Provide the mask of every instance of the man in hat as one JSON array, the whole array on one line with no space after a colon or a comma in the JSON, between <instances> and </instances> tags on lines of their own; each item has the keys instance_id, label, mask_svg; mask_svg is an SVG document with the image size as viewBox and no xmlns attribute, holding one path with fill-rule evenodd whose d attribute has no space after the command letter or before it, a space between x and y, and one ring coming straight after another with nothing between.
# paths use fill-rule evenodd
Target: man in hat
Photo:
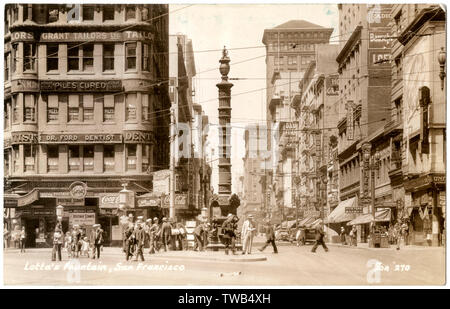
<instances>
[{"instance_id":1,"label":"man in hat","mask_svg":"<svg viewBox=\"0 0 450 309\"><path fill-rule=\"evenodd\" d=\"M328 249L324 241L325 232L324 232L322 224L320 224L316 227L315 236L316 241L315 243L311 251L311 252L315 253L316 250L319 245L322 245L323 249L324 247L325 252L328 252Z\"/></svg>"},{"instance_id":2,"label":"man in hat","mask_svg":"<svg viewBox=\"0 0 450 309\"><path fill-rule=\"evenodd\" d=\"M129 224L125 229L124 233L124 237L126 244L126 252L125 250L126 256L126 260L128 261L130 257L132 257L134 253L133 251L133 247L135 242L134 233L134 226L133 224Z\"/></svg>"},{"instance_id":3,"label":"man in hat","mask_svg":"<svg viewBox=\"0 0 450 309\"><path fill-rule=\"evenodd\" d=\"M260 252L264 251L266 247L270 244L272 245L275 254L277 254L278 253L277 248L275 242L275 234L274 229L270 221L268 220L267 220L265 225L266 241L266 242L263 247L259 249Z\"/></svg>"},{"instance_id":4,"label":"man in hat","mask_svg":"<svg viewBox=\"0 0 450 309\"><path fill-rule=\"evenodd\" d=\"M233 256L235 253L235 240L236 236L235 231L237 228L236 220L232 214L228 214L227 219L223 222L222 226L223 236L225 247L225 254L228 255L229 249L230 247L232 252Z\"/></svg>"},{"instance_id":5,"label":"man in hat","mask_svg":"<svg viewBox=\"0 0 450 309\"><path fill-rule=\"evenodd\" d=\"M158 245L160 237L160 228L158 223L158 219L156 216L153 220L153 223L151 227L150 228L150 243L149 254L153 254L159 251L159 245Z\"/></svg>"},{"instance_id":6,"label":"man in hat","mask_svg":"<svg viewBox=\"0 0 450 309\"><path fill-rule=\"evenodd\" d=\"M142 261L144 261L143 252L144 245L145 241L145 232L143 228L143 223L138 223L137 225L137 229L135 229L134 233L134 237L136 244L136 261L138 261L139 257L140 257Z\"/></svg>"},{"instance_id":7,"label":"man in hat","mask_svg":"<svg viewBox=\"0 0 450 309\"><path fill-rule=\"evenodd\" d=\"M79 257L79 253L81 250L81 233L80 228L78 224L74 224L76 225L73 225L72 238L72 257L76 257L77 258Z\"/></svg>"},{"instance_id":8,"label":"man in hat","mask_svg":"<svg viewBox=\"0 0 450 309\"><path fill-rule=\"evenodd\" d=\"M150 242L150 230L152 223L152 219L147 219L144 224L143 227L146 237L145 245L144 248L148 246L147 245L149 246Z\"/></svg>"},{"instance_id":9,"label":"man in hat","mask_svg":"<svg viewBox=\"0 0 450 309\"><path fill-rule=\"evenodd\" d=\"M103 243L103 231L100 224L95 224L93 225L93 229L91 232L90 238L90 242L92 245L92 258L95 259L97 254L97 259L101 258L100 257L101 247Z\"/></svg>"},{"instance_id":10,"label":"man in hat","mask_svg":"<svg viewBox=\"0 0 450 309\"><path fill-rule=\"evenodd\" d=\"M195 251L200 250L198 251L203 251L204 240L203 237L204 233L204 229L205 227L203 223L200 223L195 227L194 232L194 242L195 240L194 248L193 250Z\"/></svg>"},{"instance_id":11,"label":"man in hat","mask_svg":"<svg viewBox=\"0 0 450 309\"><path fill-rule=\"evenodd\" d=\"M256 230L255 224L253 220L253 215L250 214L244 222L242 227L241 236L243 246L242 249L243 249L242 253L244 256L247 252L247 254L251 254L252 245L254 234Z\"/></svg>"},{"instance_id":12,"label":"man in hat","mask_svg":"<svg viewBox=\"0 0 450 309\"><path fill-rule=\"evenodd\" d=\"M161 228L161 234L165 251L167 251L170 243L171 241L172 228L170 223L168 222L167 218L163 217L162 221L163 221Z\"/></svg>"}]
</instances>

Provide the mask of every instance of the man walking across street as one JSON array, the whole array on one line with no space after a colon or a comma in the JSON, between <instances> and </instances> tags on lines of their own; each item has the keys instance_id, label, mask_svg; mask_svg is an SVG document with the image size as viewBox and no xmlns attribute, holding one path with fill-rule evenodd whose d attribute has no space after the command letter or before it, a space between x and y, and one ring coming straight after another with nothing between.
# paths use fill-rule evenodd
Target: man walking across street
<instances>
[{"instance_id":1,"label":"man walking across street","mask_svg":"<svg viewBox=\"0 0 450 309\"><path fill-rule=\"evenodd\" d=\"M158 218L156 217L154 217L152 226L150 228L150 243L149 254L153 254L159 251L159 245L158 245L160 237L160 228L158 222Z\"/></svg>"},{"instance_id":2,"label":"man walking across street","mask_svg":"<svg viewBox=\"0 0 450 309\"><path fill-rule=\"evenodd\" d=\"M223 233L223 237L225 244L225 254L228 255L230 247L233 255L235 254L235 237L236 239L235 231L237 227L234 216L232 214L228 214L227 219L223 222L222 227Z\"/></svg>"},{"instance_id":3,"label":"man walking across street","mask_svg":"<svg viewBox=\"0 0 450 309\"><path fill-rule=\"evenodd\" d=\"M90 242L92 245L92 259L95 259L97 255L97 259L101 259L100 258L101 247L103 243L103 231L101 228L100 224L95 224L93 225L93 229L91 232L90 238Z\"/></svg>"},{"instance_id":4,"label":"man walking across street","mask_svg":"<svg viewBox=\"0 0 450 309\"><path fill-rule=\"evenodd\" d=\"M136 253L136 259L134 260L138 261L139 257L140 257L143 262L144 260L143 252L145 241L145 232L142 225L144 225L142 223L138 223L137 230L136 228L134 232L134 236L136 243L136 248L137 246Z\"/></svg>"},{"instance_id":5,"label":"man walking across street","mask_svg":"<svg viewBox=\"0 0 450 309\"><path fill-rule=\"evenodd\" d=\"M194 236L195 240L194 251L203 251L203 239L204 229L204 225L203 223L199 223L194 230Z\"/></svg>"},{"instance_id":6,"label":"man walking across street","mask_svg":"<svg viewBox=\"0 0 450 309\"><path fill-rule=\"evenodd\" d=\"M167 251L171 242L172 230L171 224L168 222L167 218L164 217L162 220L163 222L161 227L161 231L164 248L164 251Z\"/></svg>"},{"instance_id":7,"label":"man walking across street","mask_svg":"<svg viewBox=\"0 0 450 309\"><path fill-rule=\"evenodd\" d=\"M126 260L128 261L130 257L134 256L133 255L132 249L134 244L134 227L131 223L127 228L124 233L124 237L126 241Z\"/></svg>"},{"instance_id":8,"label":"man walking across street","mask_svg":"<svg viewBox=\"0 0 450 309\"><path fill-rule=\"evenodd\" d=\"M266 247L270 244L272 245L273 249L275 254L279 253L278 252L275 242L275 234L274 229L270 221L267 221L265 227L266 238L266 242L263 247L259 249L260 252L264 251Z\"/></svg>"},{"instance_id":9,"label":"man walking across street","mask_svg":"<svg viewBox=\"0 0 450 309\"><path fill-rule=\"evenodd\" d=\"M324 247L325 252L327 252L329 251L324 241L325 232L324 232L322 224L319 224L316 228L315 233L315 237L316 241L311 251L311 252L315 253L316 250L319 245L322 245L323 249Z\"/></svg>"},{"instance_id":10,"label":"man walking across street","mask_svg":"<svg viewBox=\"0 0 450 309\"><path fill-rule=\"evenodd\" d=\"M251 254L253 239L256 228L253 219L253 215L249 215L247 219L247 220L244 221L242 228L241 234L243 247L243 251L242 253L244 256L247 252L247 254Z\"/></svg>"},{"instance_id":11,"label":"man walking across street","mask_svg":"<svg viewBox=\"0 0 450 309\"><path fill-rule=\"evenodd\" d=\"M61 249L63 240L62 237L62 233L58 226L57 228L56 226L55 231L53 237L53 244L52 257L52 261L56 261L56 256L58 256L58 261L60 261L62 260L61 253Z\"/></svg>"}]
</instances>

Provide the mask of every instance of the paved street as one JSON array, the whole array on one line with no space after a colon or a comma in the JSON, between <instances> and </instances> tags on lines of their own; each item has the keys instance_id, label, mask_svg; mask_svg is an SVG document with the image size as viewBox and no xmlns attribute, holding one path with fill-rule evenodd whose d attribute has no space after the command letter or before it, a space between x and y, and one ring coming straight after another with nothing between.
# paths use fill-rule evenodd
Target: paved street
<instances>
[{"instance_id":1,"label":"paved street","mask_svg":"<svg viewBox=\"0 0 450 309\"><path fill-rule=\"evenodd\" d=\"M51 249L30 249L22 255L17 250L9 249L4 253L4 285L183 285L440 285L445 283L445 248L433 248L411 247L397 251L393 248L384 249L353 248L330 245L330 252L326 253L320 247L315 254L310 252L311 246L298 247L289 245L279 247L279 254L274 254L269 246L263 255L255 250L254 258L266 257L267 261L230 261L231 256L226 260L223 252L181 252L159 253L153 256L145 255L146 262L126 262L119 248L105 248L100 262L85 258L69 262L64 252L62 262L50 262ZM80 271L69 271L70 265L74 266L91 267ZM376 271L375 260L382 262L377 267L382 271ZM49 270L39 269L45 265Z\"/></svg>"}]
</instances>

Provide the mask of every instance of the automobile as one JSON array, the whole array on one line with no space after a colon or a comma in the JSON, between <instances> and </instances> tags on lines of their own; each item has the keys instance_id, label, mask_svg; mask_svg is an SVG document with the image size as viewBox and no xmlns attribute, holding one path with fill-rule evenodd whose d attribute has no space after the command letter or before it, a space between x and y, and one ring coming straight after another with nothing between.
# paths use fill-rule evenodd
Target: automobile
<instances>
[{"instance_id":1,"label":"automobile","mask_svg":"<svg viewBox=\"0 0 450 309\"><path fill-rule=\"evenodd\" d=\"M300 239L300 243L303 245L307 244L305 243L310 243L315 242L315 229L313 228L302 227L298 229L297 229L296 233L294 237L294 239L297 235L297 233L300 229L300 236L299 234Z\"/></svg>"},{"instance_id":2,"label":"automobile","mask_svg":"<svg viewBox=\"0 0 450 309\"><path fill-rule=\"evenodd\" d=\"M278 226L275 230L275 239L278 241L290 241L290 236L289 229L284 227Z\"/></svg>"}]
</instances>

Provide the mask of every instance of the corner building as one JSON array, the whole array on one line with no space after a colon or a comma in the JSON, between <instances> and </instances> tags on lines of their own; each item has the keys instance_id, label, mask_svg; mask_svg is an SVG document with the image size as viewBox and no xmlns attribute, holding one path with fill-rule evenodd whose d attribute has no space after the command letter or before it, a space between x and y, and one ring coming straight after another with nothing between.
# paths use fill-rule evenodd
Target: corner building
<instances>
[{"instance_id":1,"label":"corner building","mask_svg":"<svg viewBox=\"0 0 450 309\"><path fill-rule=\"evenodd\" d=\"M168 168L170 101L168 94L168 5L92 5L10 4L5 7L4 147L5 207L9 208L8 217L27 229L27 247L51 245L51 233L56 223L56 205L64 206L63 226L64 232L75 223L89 227L95 223L101 223L106 233L106 243L111 242L114 226L117 226L118 193L123 182L138 195L152 190L152 171ZM146 208L134 208L134 214L147 216Z\"/></svg>"}]
</instances>

